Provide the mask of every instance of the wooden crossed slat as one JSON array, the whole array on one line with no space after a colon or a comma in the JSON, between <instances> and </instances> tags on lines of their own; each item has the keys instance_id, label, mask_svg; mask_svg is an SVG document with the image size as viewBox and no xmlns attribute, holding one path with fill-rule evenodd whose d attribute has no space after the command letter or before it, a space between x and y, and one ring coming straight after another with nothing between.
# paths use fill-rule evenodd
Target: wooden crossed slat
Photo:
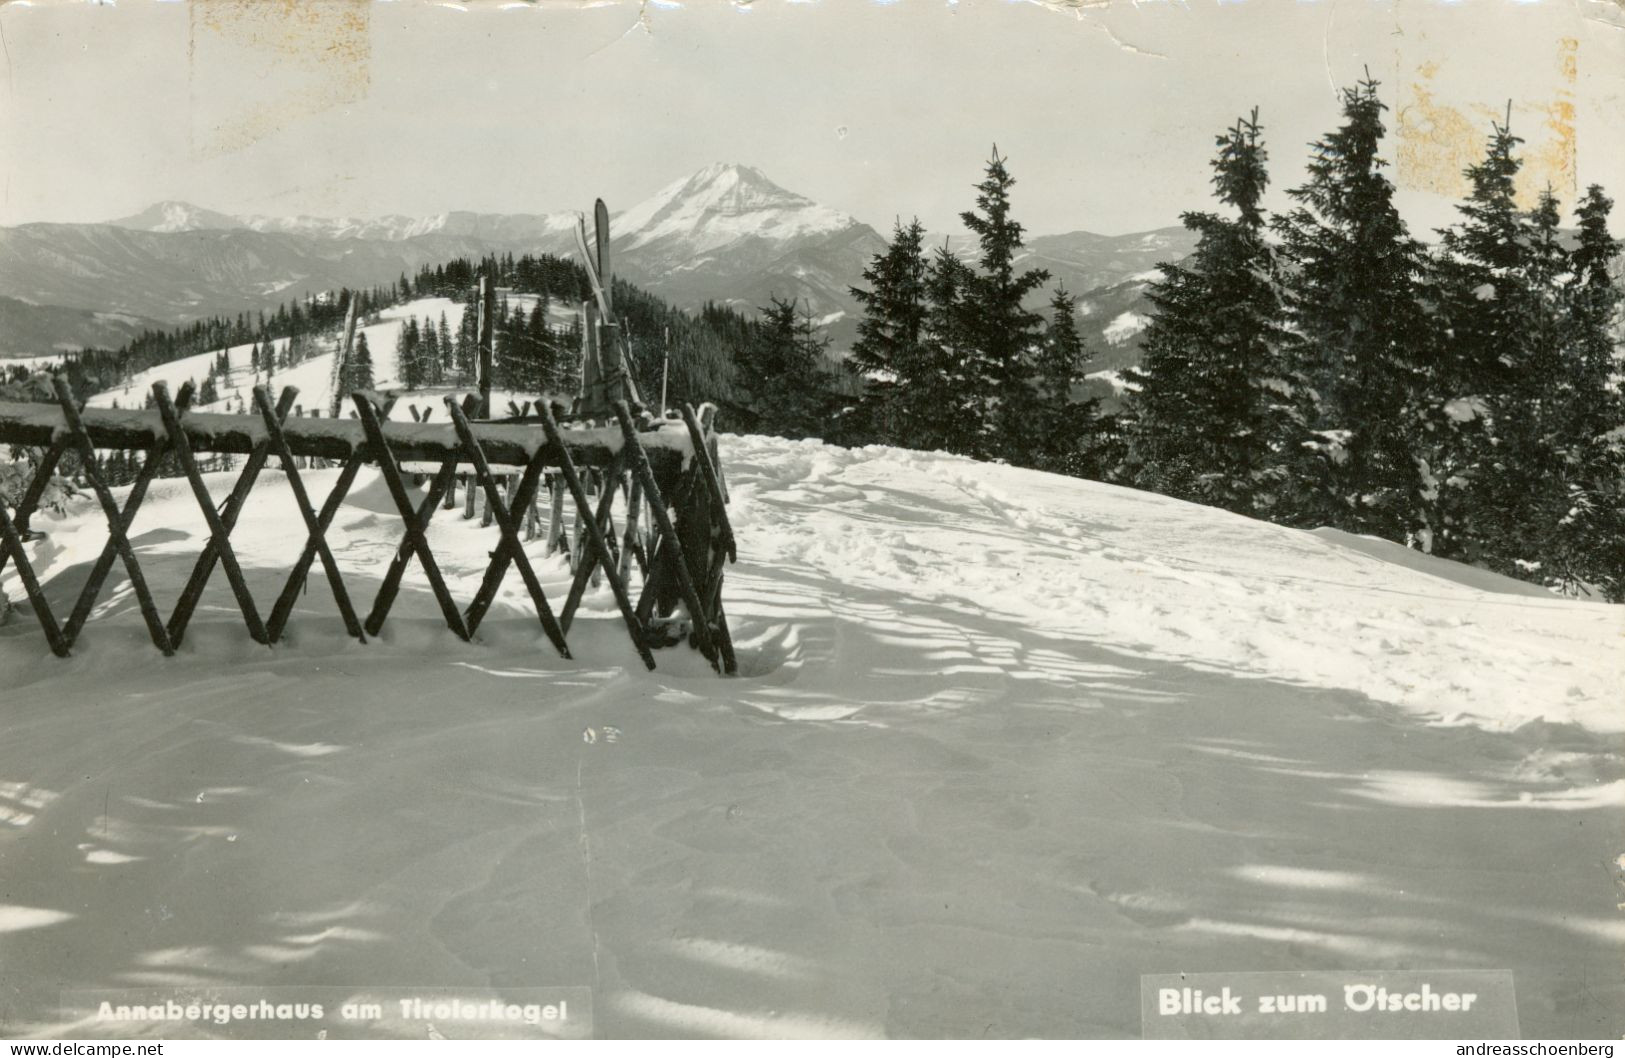
<instances>
[{"instance_id":1,"label":"wooden crossed slat","mask_svg":"<svg viewBox=\"0 0 1625 1058\"><path fill-rule=\"evenodd\" d=\"M591 576L598 570L598 550L586 547L585 525L589 520L602 533L609 520L615 493L614 488L606 488L600 492L597 508L593 510L578 507L577 543L581 546L578 558L571 552L573 578L561 619L567 630L582 599ZM616 456L606 471L606 477L618 479L627 462L624 453ZM558 510L562 513L562 496L569 488L567 483L558 493L561 498Z\"/></svg>"},{"instance_id":2,"label":"wooden crossed slat","mask_svg":"<svg viewBox=\"0 0 1625 1058\"><path fill-rule=\"evenodd\" d=\"M219 541L211 536L198 560L170 618L168 629L172 642L178 646L182 640L185 630L220 555ZM253 448L227 500L221 509L219 520L227 535L233 530L254 484L269 455L270 438ZM277 424L287 417L299 390L294 387L286 387L274 411ZM267 631L267 638L256 641L272 643Z\"/></svg>"},{"instance_id":3,"label":"wooden crossed slat","mask_svg":"<svg viewBox=\"0 0 1625 1058\"><path fill-rule=\"evenodd\" d=\"M392 605L406 568L413 554L417 555L449 629L466 641L471 637L461 614L451 596L427 541L425 529L455 471L457 460L455 454L445 460L422 504L414 511L389 445L382 431L378 414L367 394L357 393L352 395L368 441L396 507L406 526L406 532L364 626L368 634L377 635Z\"/></svg>"},{"instance_id":4,"label":"wooden crossed slat","mask_svg":"<svg viewBox=\"0 0 1625 1058\"><path fill-rule=\"evenodd\" d=\"M707 580L709 595L706 601L717 626L718 645L723 659L725 674L735 674L737 667L730 631L722 605L721 596L724 550L729 563L738 561L735 539L726 511L726 496L710 455L709 446L698 418L691 406L684 404L682 414L694 446L696 463L705 482L711 502L711 511L717 522L719 534L724 547L714 551L709 566Z\"/></svg>"},{"instance_id":5,"label":"wooden crossed slat","mask_svg":"<svg viewBox=\"0 0 1625 1058\"><path fill-rule=\"evenodd\" d=\"M127 507L128 518L119 509L110 491L97 470L94 446L86 430L77 404L65 379L57 375L52 382L73 444L81 456L82 470L109 524L109 543L122 561L137 599L138 606L154 644L167 656L173 655L174 649L127 536L127 528L132 522L141 497L132 490ZM88 615L89 604L100 591L100 582L93 577L81 594L81 601ZM149 454L149 465L155 465L165 445L159 444ZM70 647L78 628L76 624L73 635L64 634Z\"/></svg>"},{"instance_id":6,"label":"wooden crossed slat","mask_svg":"<svg viewBox=\"0 0 1625 1058\"><path fill-rule=\"evenodd\" d=\"M30 520L47 488L63 453L72 441L64 434L55 438L47 448L24 494L15 507L15 517L6 513L4 503L0 501L0 574L14 555L19 577L53 653L60 657L68 657L71 644L65 637L42 591L35 572L28 560L23 546Z\"/></svg>"},{"instance_id":7,"label":"wooden crossed slat","mask_svg":"<svg viewBox=\"0 0 1625 1058\"><path fill-rule=\"evenodd\" d=\"M545 554L549 556L562 551L568 556L571 552L568 537L563 525L563 499L564 491L557 479L550 483L549 492L549 527Z\"/></svg>"},{"instance_id":8,"label":"wooden crossed slat","mask_svg":"<svg viewBox=\"0 0 1625 1058\"><path fill-rule=\"evenodd\" d=\"M649 627L657 599L662 587L663 573L668 557L657 527L650 527L649 534L647 566L644 573L644 580L637 604L637 614L644 627Z\"/></svg>"},{"instance_id":9,"label":"wooden crossed slat","mask_svg":"<svg viewBox=\"0 0 1625 1058\"><path fill-rule=\"evenodd\" d=\"M29 531L29 522L43 496L62 454L71 442L66 435L55 438L47 448L34 476L16 506L13 517L14 527L20 538ZM0 572L3 572L10 555L9 551L0 553Z\"/></svg>"},{"instance_id":10,"label":"wooden crossed slat","mask_svg":"<svg viewBox=\"0 0 1625 1058\"><path fill-rule=\"evenodd\" d=\"M71 649L88 618L105 579L119 553L115 538L110 534L87 579L63 628L63 636L66 647ZM166 437L148 450L146 460L133 481L120 517L123 532L127 533L132 525L137 511L164 455L170 450L171 444ZM183 406L189 406L194 394L193 388L187 383L180 392L176 401Z\"/></svg>"},{"instance_id":11,"label":"wooden crossed slat","mask_svg":"<svg viewBox=\"0 0 1625 1058\"><path fill-rule=\"evenodd\" d=\"M175 629L183 631L195 603L214 564L209 557L211 548L225 573L251 636L258 643L269 644L265 628L229 541L230 528L226 525L203 480L188 439L180 423L180 416L164 382L160 381L153 384L153 393L173 449L188 480L211 534L209 544L194 571L192 582L186 586L191 598L183 597L184 611L178 608L169 630L172 646L179 643ZM234 526L236 518L234 510L231 520Z\"/></svg>"},{"instance_id":12,"label":"wooden crossed slat","mask_svg":"<svg viewBox=\"0 0 1625 1058\"><path fill-rule=\"evenodd\" d=\"M59 657L69 656L70 644L64 638L25 552L22 539L4 505L0 501L0 558L12 558L29 600L53 653Z\"/></svg>"},{"instance_id":13,"label":"wooden crossed slat","mask_svg":"<svg viewBox=\"0 0 1625 1058\"><path fill-rule=\"evenodd\" d=\"M570 654L563 630L554 615L518 535L519 526L502 496L483 451L469 424L467 417L452 397L447 397L446 402L457 433L474 467L477 480L484 485L488 508L498 526L501 539L495 552L479 597L486 600L477 612L471 605L468 616L469 632L473 631L482 619L495 593L485 594L485 584L499 584L508 564L517 566L545 632L563 657L570 658ZM514 509L525 511L540 478L545 453L539 450L528 463L520 486L512 497Z\"/></svg>"},{"instance_id":14,"label":"wooden crossed slat","mask_svg":"<svg viewBox=\"0 0 1625 1058\"><path fill-rule=\"evenodd\" d=\"M365 634L324 535L361 465L359 453L351 453L320 514L314 511L281 425L294 391L292 387L286 388L276 407L272 408L268 387L259 384L253 391L255 403L267 430L269 450L278 456L308 531L307 542L273 610L267 626L267 633L273 644L279 640L313 557L319 556L348 634L365 642Z\"/></svg>"},{"instance_id":15,"label":"wooden crossed slat","mask_svg":"<svg viewBox=\"0 0 1625 1058\"><path fill-rule=\"evenodd\" d=\"M311 563L325 544L325 534L365 461L364 449L359 445L347 459L317 518L316 527L317 532L309 536L272 611L267 627L268 633L273 643L279 640L303 586ZM364 641L365 635L358 625L349 632ZM381 414L387 417L393 404L392 399L384 404ZM291 466L293 458L289 453L287 465Z\"/></svg>"},{"instance_id":16,"label":"wooden crossed slat","mask_svg":"<svg viewBox=\"0 0 1625 1058\"><path fill-rule=\"evenodd\" d=\"M647 578L649 574L649 562L642 545L639 524L640 509L643 503L641 482L633 475L627 489L627 517L621 551L620 571L623 581L629 581L632 561L635 557L639 567L640 574Z\"/></svg>"},{"instance_id":17,"label":"wooden crossed slat","mask_svg":"<svg viewBox=\"0 0 1625 1058\"><path fill-rule=\"evenodd\" d=\"M483 619L493 601L502 581L511 558L507 554L507 543L504 539L492 554L492 562L488 565L479 588L465 615L472 631ZM543 477L545 450L539 450L530 460L508 507L509 511L522 509L520 502L530 503L539 489ZM468 476L467 488L471 497L479 479L477 472ZM559 622L561 637L567 630L567 623ZM464 408L468 408L473 402L465 401Z\"/></svg>"},{"instance_id":18,"label":"wooden crossed slat","mask_svg":"<svg viewBox=\"0 0 1625 1058\"><path fill-rule=\"evenodd\" d=\"M713 516L717 519L722 540L730 562L737 562L737 551L734 534L726 510L726 500L720 481L710 457L708 444L700 423L692 406L685 404L682 408L682 415L695 450L695 457L710 496Z\"/></svg>"},{"instance_id":19,"label":"wooden crossed slat","mask_svg":"<svg viewBox=\"0 0 1625 1058\"><path fill-rule=\"evenodd\" d=\"M616 569L617 562L605 534L598 514L592 510L551 408L538 404L543 426L550 443L558 452L559 466L592 546L590 555L583 566L599 563L610 585L626 626L640 657L651 672L656 667L622 577ZM618 463L616 472L607 479L603 499L612 501L619 478ZM572 598L578 598L577 586L585 581L579 569L572 585Z\"/></svg>"},{"instance_id":20,"label":"wooden crossed slat","mask_svg":"<svg viewBox=\"0 0 1625 1058\"><path fill-rule=\"evenodd\" d=\"M719 650L722 656L724 673L730 675L737 674L737 662L731 638L731 634L721 598L721 587L720 554L718 563L712 567L708 602L712 616L715 622Z\"/></svg>"},{"instance_id":21,"label":"wooden crossed slat","mask_svg":"<svg viewBox=\"0 0 1625 1058\"><path fill-rule=\"evenodd\" d=\"M616 459L609 468L587 468L585 473L577 473L585 491L589 487L601 498L596 513L596 524L606 541L613 562L619 564L620 558L613 528L612 512L614 495L619 489L625 463L624 459ZM570 552L570 566L580 575L588 577L593 588L598 586L601 567L591 560L588 536L578 528L576 538Z\"/></svg>"},{"instance_id":22,"label":"wooden crossed slat","mask_svg":"<svg viewBox=\"0 0 1625 1058\"><path fill-rule=\"evenodd\" d=\"M646 455L638 438L627 401L615 401L614 408L625 442L624 448L634 474L641 479L664 548L669 552L684 602L688 607L693 620L695 640L701 652L714 667L721 668L718 652L709 627L709 616L694 584L681 542L672 523Z\"/></svg>"}]
</instances>

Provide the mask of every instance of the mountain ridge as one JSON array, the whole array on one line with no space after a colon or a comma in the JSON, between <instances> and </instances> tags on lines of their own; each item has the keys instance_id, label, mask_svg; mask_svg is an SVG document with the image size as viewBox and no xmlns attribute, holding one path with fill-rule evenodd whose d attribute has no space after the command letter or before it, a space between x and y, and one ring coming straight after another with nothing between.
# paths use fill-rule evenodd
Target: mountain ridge
<instances>
[{"instance_id":1,"label":"mountain ridge","mask_svg":"<svg viewBox=\"0 0 1625 1058\"><path fill-rule=\"evenodd\" d=\"M164 326L183 325L199 318L272 309L282 301L341 287L384 286L404 274L460 256L511 253L574 255L577 212L489 213L456 210L421 216L337 217L236 215L170 199L130 215L95 224L34 223L0 228L0 297L59 312L33 312L30 326L0 339L0 354L38 353L81 346L101 332L67 313L115 313ZM758 167L719 161L672 182L611 217L614 273L679 307L695 311L709 301L752 312L774 297L796 300L826 326L836 352L851 347L862 309L850 290L887 241L875 226L777 184ZM1147 277L1157 260L1183 257L1190 237L1179 227L1113 237L1084 231L1030 237L1020 265L1050 269L1053 280L1079 295L1086 337L1105 345L1104 327L1114 318L1089 310L1088 294ZM956 253L973 259L977 248L969 234L945 236ZM1115 306L1125 301L1120 289L1105 299Z\"/></svg>"},{"instance_id":2,"label":"mountain ridge","mask_svg":"<svg viewBox=\"0 0 1625 1058\"><path fill-rule=\"evenodd\" d=\"M420 216L389 214L372 217L322 217L303 214L287 217L252 214L227 214L183 201L165 200L132 215L98 223L129 230L165 234L205 230L216 231L239 230L337 239L352 238L397 242L432 234L461 236L492 235L501 230L508 239L568 232L575 221L575 213L483 213L458 209Z\"/></svg>"}]
</instances>

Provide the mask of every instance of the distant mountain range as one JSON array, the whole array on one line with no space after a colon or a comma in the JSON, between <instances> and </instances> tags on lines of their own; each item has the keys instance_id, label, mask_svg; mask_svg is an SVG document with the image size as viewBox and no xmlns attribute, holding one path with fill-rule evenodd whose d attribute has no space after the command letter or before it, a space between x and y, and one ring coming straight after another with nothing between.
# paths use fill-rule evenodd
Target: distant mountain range
<instances>
[{"instance_id":1,"label":"distant mountain range","mask_svg":"<svg viewBox=\"0 0 1625 1058\"><path fill-rule=\"evenodd\" d=\"M557 238L569 239L569 230L575 221L575 213L535 214L487 214L459 211L424 217L393 215L369 219L348 218L232 216L181 202L160 202L132 216L108 222L114 227L157 233L244 230L332 239L357 239L396 242L434 235L505 241Z\"/></svg>"},{"instance_id":2,"label":"distant mountain range","mask_svg":"<svg viewBox=\"0 0 1625 1058\"><path fill-rule=\"evenodd\" d=\"M329 289L384 284L450 258L499 252L574 254L574 212L535 214L444 213L426 217L343 218L234 216L181 202L161 202L132 216L98 224L35 223L0 229L0 355L37 354L92 345L116 346L143 328L180 325L200 317L273 308L282 301ZM616 274L676 305L694 309L711 300L750 311L776 296L804 300L841 350L854 339L860 310L849 289L887 241L873 226L778 186L757 168L718 163L682 179L612 217L612 258ZM1077 232L1031 238L1022 265L1044 268L1080 298L1085 325L1099 352L1121 349L1131 360L1137 296L1158 262L1188 255L1194 240L1183 227L1119 236ZM943 236L957 253L973 258L975 243L964 234Z\"/></svg>"}]
</instances>

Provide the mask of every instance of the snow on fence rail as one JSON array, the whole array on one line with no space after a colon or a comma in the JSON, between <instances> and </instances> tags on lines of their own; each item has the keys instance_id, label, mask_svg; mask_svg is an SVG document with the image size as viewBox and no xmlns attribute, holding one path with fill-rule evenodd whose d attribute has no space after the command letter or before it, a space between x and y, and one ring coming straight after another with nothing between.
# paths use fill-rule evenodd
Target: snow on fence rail
<instances>
[{"instance_id":1,"label":"snow on fence rail","mask_svg":"<svg viewBox=\"0 0 1625 1058\"><path fill-rule=\"evenodd\" d=\"M447 399L450 423L389 423L393 399L354 393L355 420L289 417L297 391L287 387L274 404L265 385L254 389L257 416L192 412L190 384L172 398L163 382L153 385L155 410L82 409L62 379L56 379L56 404L0 403L0 443L42 448L35 475L11 512L0 501L0 572L13 563L53 653L68 656L115 561L122 562L155 647L173 655L215 566L224 570L251 638L269 646L280 640L312 564L319 559L348 633L362 642L380 632L413 558L421 565L448 627L464 641L473 638L511 565L518 570L545 634L562 656L570 657L566 636L588 583L608 581L634 647L648 669L656 667L650 648L671 637L679 604L687 609L691 641L720 673L737 669L720 593L724 564L736 557L710 420L684 407L681 421L636 422L626 401L614 404L615 424L562 427L541 400L534 413L504 422L470 422L478 398ZM64 455L71 451L109 526L109 538L65 622L58 622L28 557L29 522ZM207 521L210 536L167 622L160 617L127 534L162 458L174 454ZM230 535L260 472L273 455L280 461L308 532L305 547L267 616L261 616L230 543ZM365 619L361 617L324 535L363 465L377 466L406 529ZM470 494L483 490L487 515L501 535L474 601L461 610L452 598L424 533L437 508L450 501L460 474ZM549 548L570 550L574 575L563 609L555 615L519 536L533 522L538 488L552 493ZM121 509L98 470L97 450L141 450L145 458ZM197 466L199 452L239 454L248 457L228 498L217 509ZM320 509L312 505L299 465L314 459L342 466ZM427 491L415 506L403 476L403 463L432 465ZM566 494L575 507L575 546L572 551L563 516ZM622 497L624 537L617 543L613 518L616 497ZM635 601L630 592L634 568L643 583Z\"/></svg>"}]
</instances>

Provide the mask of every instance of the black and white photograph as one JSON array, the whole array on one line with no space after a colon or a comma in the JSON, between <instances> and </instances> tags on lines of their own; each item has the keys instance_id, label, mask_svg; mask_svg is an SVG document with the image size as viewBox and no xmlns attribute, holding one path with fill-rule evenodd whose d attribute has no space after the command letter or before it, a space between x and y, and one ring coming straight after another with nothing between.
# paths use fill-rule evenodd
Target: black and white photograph
<instances>
[{"instance_id":1,"label":"black and white photograph","mask_svg":"<svg viewBox=\"0 0 1625 1058\"><path fill-rule=\"evenodd\" d=\"M1592 1040L1538 1053L1608 1055L1625 1030L1625 254L1625 5L1608 0L8 0L0 8L0 1040L51 1043L282 1040Z\"/></svg>"}]
</instances>

